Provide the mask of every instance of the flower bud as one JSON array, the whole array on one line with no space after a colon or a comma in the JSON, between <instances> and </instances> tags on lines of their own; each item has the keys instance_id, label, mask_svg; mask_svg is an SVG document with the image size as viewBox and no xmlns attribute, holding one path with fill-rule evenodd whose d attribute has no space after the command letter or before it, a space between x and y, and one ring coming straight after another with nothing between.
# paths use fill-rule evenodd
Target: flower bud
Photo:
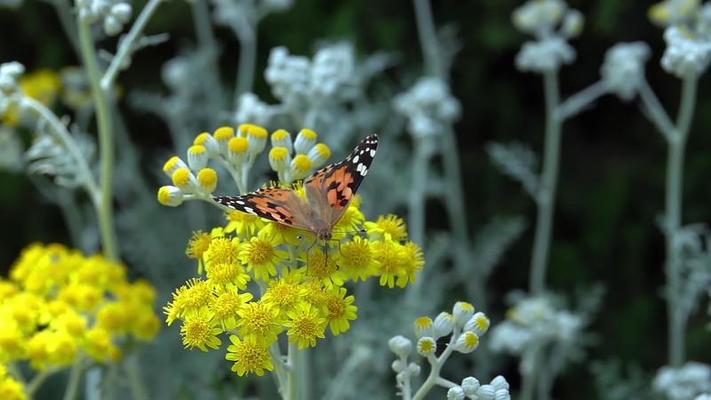
<instances>
[{"instance_id":1,"label":"flower bud","mask_svg":"<svg viewBox=\"0 0 711 400\"><path fill-rule=\"evenodd\" d=\"M159 203L165 206L169 206L174 207L181 205L183 202L183 195L182 191L178 188L174 186L163 186L158 190L157 197Z\"/></svg>"},{"instance_id":2,"label":"flower bud","mask_svg":"<svg viewBox=\"0 0 711 400\"><path fill-rule=\"evenodd\" d=\"M388 344L391 351L400 357L407 357L411 353L412 347L412 342L408 339L403 336L400 335L393 337L389 340Z\"/></svg>"},{"instance_id":3,"label":"flower bud","mask_svg":"<svg viewBox=\"0 0 711 400\"><path fill-rule=\"evenodd\" d=\"M105 33L109 36L114 36L120 33L123 28L123 24L113 16L109 15L104 18L103 23L103 28Z\"/></svg>"},{"instance_id":4,"label":"flower bud","mask_svg":"<svg viewBox=\"0 0 711 400\"><path fill-rule=\"evenodd\" d=\"M403 371L406 367L405 363L402 360L398 359L397 359L392 362L391 367L394 372L399 373Z\"/></svg>"},{"instance_id":5,"label":"flower bud","mask_svg":"<svg viewBox=\"0 0 711 400\"><path fill-rule=\"evenodd\" d=\"M416 319L414 323L414 327L415 335L419 338L423 336L434 336L434 324L431 318L427 316L423 316Z\"/></svg>"},{"instance_id":6,"label":"flower bud","mask_svg":"<svg viewBox=\"0 0 711 400\"><path fill-rule=\"evenodd\" d=\"M224 126L215 130L213 136L217 143L219 149L221 153L226 155L228 152L228 144L230 140L234 137L234 130L232 127Z\"/></svg>"},{"instance_id":7,"label":"flower bud","mask_svg":"<svg viewBox=\"0 0 711 400\"><path fill-rule=\"evenodd\" d=\"M454 386L449 389L447 393L447 400L464 400L465 396L464 392L462 388L458 386Z\"/></svg>"},{"instance_id":8,"label":"flower bud","mask_svg":"<svg viewBox=\"0 0 711 400\"><path fill-rule=\"evenodd\" d=\"M199 145L194 145L189 147L187 152L188 164L192 170L199 170L206 167L208 160L208 153L206 147Z\"/></svg>"},{"instance_id":9,"label":"flower bud","mask_svg":"<svg viewBox=\"0 0 711 400\"><path fill-rule=\"evenodd\" d=\"M482 312L477 312L465 323L464 328L465 331L471 331L481 336L488 331L490 325L490 321L486 315Z\"/></svg>"},{"instance_id":10,"label":"flower bud","mask_svg":"<svg viewBox=\"0 0 711 400\"><path fill-rule=\"evenodd\" d=\"M470 331L466 331L458 337L454 345L455 350L462 353L467 354L475 350L479 345L479 336L475 333Z\"/></svg>"},{"instance_id":11,"label":"flower bud","mask_svg":"<svg viewBox=\"0 0 711 400\"><path fill-rule=\"evenodd\" d=\"M180 168L186 168L189 166L177 156L173 156L167 160L163 167L164 172L167 176L172 178L173 173Z\"/></svg>"},{"instance_id":12,"label":"flower bud","mask_svg":"<svg viewBox=\"0 0 711 400\"><path fill-rule=\"evenodd\" d=\"M132 12L132 6L127 3L117 3L112 6L110 12L111 15L123 24L129 22Z\"/></svg>"},{"instance_id":13,"label":"flower bud","mask_svg":"<svg viewBox=\"0 0 711 400\"><path fill-rule=\"evenodd\" d=\"M243 163L249 151L250 147L250 143L247 138L241 137L232 137L228 143L228 159L232 165L238 165Z\"/></svg>"},{"instance_id":14,"label":"flower bud","mask_svg":"<svg viewBox=\"0 0 711 400\"><path fill-rule=\"evenodd\" d=\"M309 175L309 174L313 168L313 162L306 155L302 154L297 154L291 161L290 165L291 175L293 179L302 179Z\"/></svg>"},{"instance_id":15,"label":"flower bud","mask_svg":"<svg viewBox=\"0 0 711 400\"><path fill-rule=\"evenodd\" d=\"M196 179L188 167L183 167L176 170L171 177L173 184L184 192L189 193L194 192L197 185Z\"/></svg>"},{"instance_id":16,"label":"flower bud","mask_svg":"<svg viewBox=\"0 0 711 400\"><path fill-rule=\"evenodd\" d=\"M218 176L216 171L211 168L202 168L198 173L197 180L201 188L208 193L212 193L216 188L218 180Z\"/></svg>"},{"instance_id":17,"label":"flower bud","mask_svg":"<svg viewBox=\"0 0 711 400\"><path fill-rule=\"evenodd\" d=\"M322 143L318 143L313 147L309 150L308 155L309 159L311 159L313 163L314 167L319 167L325 164L325 162L329 159L331 155L331 151L329 147Z\"/></svg>"},{"instance_id":18,"label":"flower bud","mask_svg":"<svg viewBox=\"0 0 711 400\"><path fill-rule=\"evenodd\" d=\"M454 319L452 315L446 312L442 312L435 318L434 325L435 338L438 338L449 335L452 331L454 327Z\"/></svg>"},{"instance_id":19,"label":"flower bud","mask_svg":"<svg viewBox=\"0 0 711 400\"><path fill-rule=\"evenodd\" d=\"M437 344L434 338L430 337L421 337L417 343L417 351L420 355L424 356L435 355L437 348Z\"/></svg>"},{"instance_id":20,"label":"flower bud","mask_svg":"<svg viewBox=\"0 0 711 400\"><path fill-rule=\"evenodd\" d=\"M509 384L503 376L499 375L492 379L490 383L497 391L503 389L507 390L510 388Z\"/></svg>"},{"instance_id":21,"label":"flower bud","mask_svg":"<svg viewBox=\"0 0 711 400\"><path fill-rule=\"evenodd\" d=\"M260 126L251 124L241 124L239 128L240 134L245 134L249 142L249 153L253 155L259 154L265 149L268 137L268 133L266 129Z\"/></svg>"},{"instance_id":22,"label":"flower bud","mask_svg":"<svg viewBox=\"0 0 711 400\"><path fill-rule=\"evenodd\" d=\"M294 143L294 148L297 154L307 154L311 148L315 145L318 137L318 134L312 130L304 128L298 134Z\"/></svg>"},{"instance_id":23,"label":"flower bud","mask_svg":"<svg viewBox=\"0 0 711 400\"><path fill-rule=\"evenodd\" d=\"M477 399L484 400L494 400L496 391L494 387L490 385L482 385L478 390L476 395L478 396Z\"/></svg>"},{"instance_id":24,"label":"flower bud","mask_svg":"<svg viewBox=\"0 0 711 400\"><path fill-rule=\"evenodd\" d=\"M417 376L419 375L421 371L421 367L417 364L413 362L411 362L408 366L407 370L410 376Z\"/></svg>"},{"instance_id":25,"label":"flower bud","mask_svg":"<svg viewBox=\"0 0 711 400\"><path fill-rule=\"evenodd\" d=\"M494 400L509 400L511 399L510 394L508 389L500 389L495 392L495 395Z\"/></svg>"},{"instance_id":26,"label":"flower bud","mask_svg":"<svg viewBox=\"0 0 711 400\"><path fill-rule=\"evenodd\" d=\"M279 129L272 133L271 138L271 143L272 147L283 147L287 149L290 154L294 148L293 147L291 136L289 132L283 129Z\"/></svg>"},{"instance_id":27,"label":"flower bud","mask_svg":"<svg viewBox=\"0 0 711 400\"><path fill-rule=\"evenodd\" d=\"M279 172L285 171L289 168L290 164L290 154L288 148L284 147L277 146L272 148L269 153L269 162L271 167L274 171Z\"/></svg>"},{"instance_id":28,"label":"flower bud","mask_svg":"<svg viewBox=\"0 0 711 400\"><path fill-rule=\"evenodd\" d=\"M207 132L203 132L196 136L193 142L194 145L200 145L204 146L207 150L209 155L213 156L219 153L219 146L215 138Z\"/></svg>"},{"instance_id":29,"label":"flower bud","mask_svg":"<svg viewBox=\"0 0 711 400\"><path fill-rule=\"evenodd\" d=\"M473 305L467 302L456 302L453 308L453 313L454 321L456 326L461 329L465 324L472 316L475 310Z\"/></svg>"},{"instance_id":30,"label":"flower bud","mask_svg":"<svg viewBox=\"0 0 711 400\"><path fill-rule=\"evenodd\" d=\"M461 385L464 391L465 395L470 397L474 396L479 389L480 385L479 381L475 378L470 376L463 379Z\"/></svg>"}]
</instances>

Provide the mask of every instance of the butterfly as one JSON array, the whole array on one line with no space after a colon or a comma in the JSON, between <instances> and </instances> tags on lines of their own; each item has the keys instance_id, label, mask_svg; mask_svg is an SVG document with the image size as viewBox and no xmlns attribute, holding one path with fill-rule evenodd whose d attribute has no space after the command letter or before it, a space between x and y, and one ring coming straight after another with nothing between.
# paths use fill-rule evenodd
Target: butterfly
<instances>
[{"instance_id":1,"label":"butterfly","mask_svg":"<svg viewBox=\"0 0 711 400\"><path fill-rule=\"evenodd\" d=\"M373 134L364 138L343 161L325 166L315 172L303 182L306 194L305 199L289 188L275 187L264 188L241 196L212 196L215 201L229 208L244 212L288 226L309 231L321 240L331 240L333 228L348 207L360 185L368 172L378 147L378 136Z\"/></svg>"}]
</instances>

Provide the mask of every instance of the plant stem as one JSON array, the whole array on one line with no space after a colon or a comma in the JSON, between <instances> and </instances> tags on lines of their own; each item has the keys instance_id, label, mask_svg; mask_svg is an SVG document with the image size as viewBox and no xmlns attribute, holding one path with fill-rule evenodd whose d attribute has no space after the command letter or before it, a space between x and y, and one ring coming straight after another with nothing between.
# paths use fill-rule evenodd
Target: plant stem
<instances>
[{"instance_id":1,"label":"plant stem","mask_svg":"<svg viewBox=\"0 0 711 400\"><path fill-rule=\"evenodd\" d=\"M454 344L459 334L458 330L455 328L451 336L450 340L445 349L440 355L439 357L430 356L428 360L431 366L430 373L425 381L415 394L412 400L420 400L424 399L433 387L436 386L440 377L441 368L445 363L454 350Z\"/></svg>"},{"instance_id":2,"label":"plant stem","mask_svg":"<svg viewBox=\"0 0 711 400\"><path fill-rule=\"evenodd\" d=\"M233 107L236 109L239 105L239 99L242 94L252 91L256 66L257 48L257 33L256 24L250 24L235 28L240 42L240 50L235 90L233 97Z\"/></svg>"},{"instance_id":3,"label":"plant stem","mask_svg":"<svg viewBox=\"0 0 711 400\"><path fill-rule=\"evenodd\" d=\"M427 181L429 160L431 155L427 148L428 146L427 139L415 139L415 149L411 167L412 175L412 181L410 189L408 213L409 234L412 241L416 243L424 243L425 221L425 215L426 187Z\"/></svg>"},{"instance_id":4,"label":"plant stem","mask_svg":"<svg viewBox=\"0 0 711 400\"><path fill-rule=\"evenodd\" d=\"M660 133L664 136L667 141L671 141L674 135L676 129L668 115L649 85L645 78L641 83L639 94L643 105L646 116L653 122Z\"/></svg>"},{"instance_id":5,"label":"plant stem","mask_svg":"<svg viewBox=\"0 0 711 400\"><path fill-rule=\"evenodd\" d=\"M308 394L308 382L306 378L305 357L305 350L300 350L296 344L290 342L288 346L288 364L289 368L288 373L288 377L287 400L305 400L309 399Z\"/></svg>"},{"instance_id":6,"label":"plant stem","mask_svg":"<svg viewBox=\"0 0 711 400\"><path fill-rule=\"evenodd\" d=\"M437 37L430 4L429 0L413 0L415 11L419 37L425 63L425 67L428 74L439 77L443 77L445 73L442 66Z\"/></svg>"},{"instance_id":7,"label":"plant stem","mask_svg":"<svg viewBox=\"0 0 711 400\"><path fill-rule=\"evenodd\" d=\"M544 151L544 159L540 186L537 198L537 217L533 251L530 269L530 291L534 294L540 294L545 291L545 278L551 237L559 164L562 122L556 118L556 111L560 100L557 69L544 73L544 90L546 109L546 119Z\"/></svg>"},{"instance_id":8,"label":"plant stem","mask_svg":"<svg viewBox=\"0 0 711 400\"><path fill-rule=\"evenodd\" d=\"M28 398L32 399L35 394L39 388L45 381L48 377L58 371L54 369L50 369L38 372L28 384L26 387L26 391Z\"/></svg>"},{"instance_id":9,"label":"plant stem","mask_svg":"<svg viewBox=\"0 0 711 400\"><path fill-rule=\"evenodd\" d=\"M117 53L112 59L111 63L103 77L100 78L100 88L107 92L111 90L115 80L119 72L124 66L125 61L132 53L136 43L149 21L151 17L158 7L162 0L149 0L139 15L126 36L121 41Z\"/></svg>"},{"instance_id":10,"label":"plant stem","mask_svg":"<svg viewBox=\"0 0 711 400\"><path fill-rule=\"evenodd\" d=\"M138 353L134 353L125 361L125 369L128 380L130 390L133 400L146 400L150 398L147 392L141 375L140 366L140 362Z\"/></svg>"},{"instance_id":11,"label":"plant stem","mask_svg":"<svg viewBox=\"0 0 711 400\"><path fill-rule=\"evenodd\" d=\"M697 76L691 76L684 79L680 109L676 125L676 130L669 136L673 139L668 142L668 152L666 182L665 209L665 229L667 258L666 265L666 272L668 281L667 300L667 312L669 321L668 330L668 355L670 365L678 367L684 362L685 354L685 345L686 317L679 303L680 290L682 290L681 263L680 255L674 244L676 234L681 227L682 219L683 172L686 143L695 106L697 86Z\"/></svg>"},{"instance_id":12,"label":"plant stem","mask_svg":"<svg viewBox=\"0 0 711 400\"><path fill-rule=\"evenodd\" d=\"M91 32L90 21L79 19L78 22L80 46L83 63L87 71L90 82L92 94L96 111L101 163L101 184L100 199L93 199L96 210L101 232L104 256L115 261L118 257L112 206L112 190L114 162L113 129L107 96L100 83L101 75L97 62L97 57Z\"/></svg>"},{"instance_id":13,"label":"plant stem","mask_svg":"<svg viewBox=\"0 0 711 400\"><path fill-rule=\"evenodd\" d=\"M605 81L600 80L571 96L561 103L556 111L556 118L561 121L563 121L581 112L591 105L595 101L604 94L608 93L608 87Z\"/></svg>"},{"instance_id":14,"label":"plant stem","mask_svg":"<svg viewBox=\"0 0 711 400\"><path fill-rule=\"evenodd\" d=\"M77 394L82 375L83 369L83 359L80 355L75 361L70 371L70 374L66 389L62 400L74 400L77 396Z\"/></svg>"}]
</instances>

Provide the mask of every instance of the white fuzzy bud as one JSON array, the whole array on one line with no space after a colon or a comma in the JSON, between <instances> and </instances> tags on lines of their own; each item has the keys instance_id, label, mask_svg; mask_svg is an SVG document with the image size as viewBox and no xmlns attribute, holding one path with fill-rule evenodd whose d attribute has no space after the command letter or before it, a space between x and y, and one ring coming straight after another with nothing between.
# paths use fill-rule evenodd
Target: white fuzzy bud
<instances>
[{"instance_id":1,"label":"white fuzzy bud","mask_svg":"<svg viewBox=\"0 0 711 400\"><path fill-rule=\"evenodd\" d=\"M480 386L480 382L475 378L470 376L463 379L461 385L464 391L465 395L470 397L475 396Z\"/></svg>"},{"instance_id":2,"label":"white fuzzy bud","mask_svg":"<svg viewBox=\"0 0 711 400\"><path fill-rule=\"evenodd\" d=\"M400 357L407 357L411 353L412 349L412 342L407 338L403 336L399 335L391 338L388 342L389 347L391 351Z\"/></svg>"},{"instance_id":3,"label":"white fuzzy bud","mask_svg":"<svg viewBox=\"0 0 711 400\"><path fill-rule=\"evenodd\" d=\"M462 388L458 386L454 386L449 389L447 393L447 400L464 400L465 396L465 394Z\"/></svg>"}]
</instances>

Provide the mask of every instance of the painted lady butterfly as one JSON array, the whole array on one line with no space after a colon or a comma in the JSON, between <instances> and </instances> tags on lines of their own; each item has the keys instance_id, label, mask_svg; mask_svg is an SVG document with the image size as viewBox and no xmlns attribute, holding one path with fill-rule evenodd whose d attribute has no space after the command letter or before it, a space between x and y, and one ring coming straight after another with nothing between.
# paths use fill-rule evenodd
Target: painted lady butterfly
<instances>
[{"instance_id":1,"label":"painted lady butterfly","mask_svg":"<svg viewBox=\"0 0 711 400\"><path fill-rule=\"evenodd\" d=\"M332 230L349 205L362 181L367 174L378 147L378 136L373 134L363 139L343 161L323 167L306 179L303 184L306 191L306 199L302 198L293 189L276 187L265 188L240 196L215 196L214 200L227 207L268 219L281 224L310 231L320 240L331 240Z\"/></svg>"}]
</instances>

